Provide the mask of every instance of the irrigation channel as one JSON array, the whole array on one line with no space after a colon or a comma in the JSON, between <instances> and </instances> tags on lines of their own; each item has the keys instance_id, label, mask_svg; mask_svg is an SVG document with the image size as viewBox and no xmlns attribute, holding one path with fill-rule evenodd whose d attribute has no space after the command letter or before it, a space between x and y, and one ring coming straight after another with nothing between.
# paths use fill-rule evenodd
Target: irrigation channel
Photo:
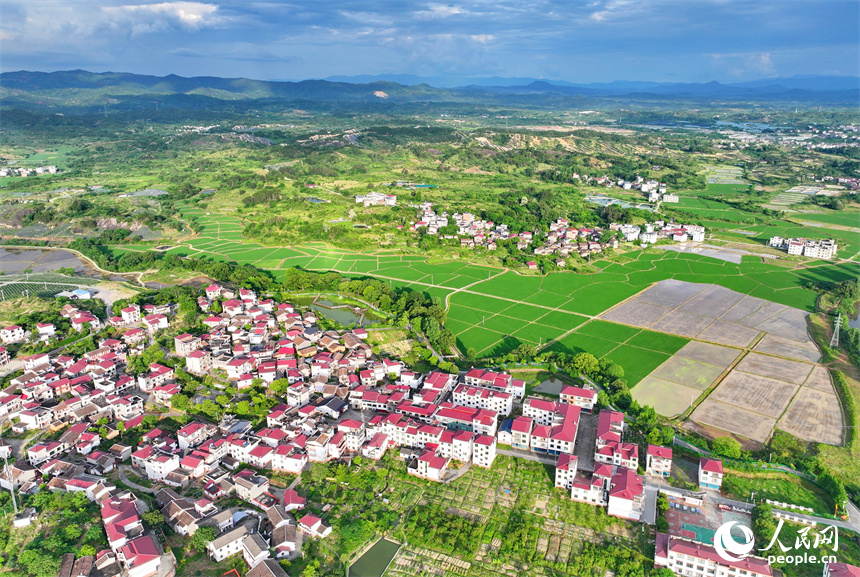
<instances>
[{"instance_id":1,"label":"irrigation channel","mask_svg":"<svg viewBox=\"0 0 860 577\"><path fill-rule=\"evenodd\" d=\"M347 573L348 577L381 577L392 561L401 546L400 544L381 538L369 549L349 567Z\"/></svg>"}]
</instances>

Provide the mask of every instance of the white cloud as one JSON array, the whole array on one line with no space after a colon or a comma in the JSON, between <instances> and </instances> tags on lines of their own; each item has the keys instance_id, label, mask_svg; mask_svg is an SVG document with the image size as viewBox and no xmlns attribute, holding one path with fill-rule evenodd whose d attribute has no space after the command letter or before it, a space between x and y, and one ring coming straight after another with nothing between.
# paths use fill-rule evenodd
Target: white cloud
<instances>
[{"instance_id":1,"label":"white cloud","mask_svg":"<svg viewBox=\"0 0 860 577\"><path fill-rule=\"evenodd\" d=\"M152 32L156 32L178 28L193 31L218 24L222 21L218 14L218 6L199 2L166 2L155 4L131 5L101 8L110 26L122 30L127 30L133 35Z\"/></svg>"},{"instance_id":2,"label":"white cloud","mask_svg":"<svg viewBox=\"0 0 860 577\"><path fill-rule=\"evenodd\" d=\"M339 11L340 15L351 20L354 20L363 24L382 26L390 26L393 22L391 18L375 13L360 11L361 12Z\"/></svg>"},{"instance_id":3,"label":"white cloud","mask_svg":"<svg viewBox=\"0 0 860 577\"><path fill-rule=\"evenodd\" d=\"M772 60L770 52L752 52L750 53L735 53L713 54L710 55L713 60L715 68L736 78L753 77L757 78L764 77L774 77L778 75L776 67Z\"/></svg>"},{"instance_id":4,"label":"white cloud","mask_svg":"<svg viewBox=\"0 0 860 577\"><path fill-rule=\"evenodd\" d=\"M491 34L480 34L476 35L472 35L469 37L473 40L482 44L486 44L491 41L495 39L495 36Z\"/></svg>"},{"instance_id":5,"label":"white cloud","mask_svg":"<svg viewBox=\"0 0 860 577\"><path fill-rule=\"evenodd\" d=\"M434 19L449 18L449 17L467 13L464 9L459 6L440 4L429 4L426 10L423 10L415 12L415 17L421 19Z\"/></svg>"}]
</instances>

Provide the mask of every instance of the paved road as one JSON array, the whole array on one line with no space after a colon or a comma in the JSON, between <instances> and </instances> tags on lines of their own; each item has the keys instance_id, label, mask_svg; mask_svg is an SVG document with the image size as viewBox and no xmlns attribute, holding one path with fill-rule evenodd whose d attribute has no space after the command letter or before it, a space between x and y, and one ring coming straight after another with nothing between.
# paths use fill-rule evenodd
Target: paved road
<instances>
[{"instance_id":1,"label":"paved road","mask_svg":"<svg viewBox=\"0 0 860 577\"><path fill-rule=\"evenodd\" d=\"M155 490L143 486L130 481L127 477L127 473L130 469L130 466L126 465L120 465L118 468L118 474L121 481L128 486L134 489L151 494L155 494L157 492Z\"/></svg>"},{"instance_id":2,"label":"paved road","mask_svg":"<svg viewBox=\"0 0 860 577\"><path fill-rule=\"evenodd\" d=\"M509 450L505 449L497 449L497 454L500 454L532 461L555 466L557 462L557 457L540 455L531 452L514 449Z\"/></svg>"},{"instance_id":3,"label":"paved road","mask_svg":"<svg viewBox=\"0 0 860 577\"><path fill-rule=\"evenodd\" d=\"M796 517L821 524L828 524L860 533L860 521L857 516L848 521L838 520L803 514L799 512L791 510L781 509L774 507L774 510L778 510ZM726 498L712 491L708 491L708 499L717 504L721 504L739 507L749 510L754 506L750 503ZM678 489L657 481L649 477L645 482L645 487L665 488L669 490L677 492Z\"/></svg>"}]
</instances>

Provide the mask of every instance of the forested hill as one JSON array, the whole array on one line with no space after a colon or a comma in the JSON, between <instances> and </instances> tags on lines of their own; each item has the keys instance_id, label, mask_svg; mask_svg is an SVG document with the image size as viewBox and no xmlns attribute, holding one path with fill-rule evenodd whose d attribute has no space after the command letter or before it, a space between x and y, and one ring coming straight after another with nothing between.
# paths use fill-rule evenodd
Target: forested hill
<instances>
[{"instance_id":1,"label":"forested hill","mask_svg":"<svg viewBox=\"0 0 860 577\"><path fill-rule=\"evenodd\" d=\"M82 70L51 72L20 71L0 73L0 97L4 108L45 108L84 109L105 104L127 109L150 108L154 103L177 108L218 108L229 104L234 106L265 105L280 102L343 103L388 105L429 103L477 103L533 107L582 106L602 102L664 102L677 105L683 102L720 100L796 103L856 104L860 90L845 83L799 84L776 79L766 84L727 85L714 82L701 84L619 83L596 85L555 84L542 81L513 86L468 86L457 88L437 88L424 83L406 85L384 80L361 83L309 80L294 82L266 81L243 78L156 76L127 73L95 73Z\"/></svg>"}]
</instances>

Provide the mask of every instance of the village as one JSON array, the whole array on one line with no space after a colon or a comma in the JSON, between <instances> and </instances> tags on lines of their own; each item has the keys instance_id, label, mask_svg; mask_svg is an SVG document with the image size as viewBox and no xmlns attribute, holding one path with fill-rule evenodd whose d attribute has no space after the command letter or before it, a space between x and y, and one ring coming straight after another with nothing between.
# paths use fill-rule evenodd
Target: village
<instances>
[{"instance_id":1,"label":"village","mask_svg":"<svg viewBox=\"0 0 860 577\"><path fill-rule=\"evenodd\" d=\"M155 497L166 523L178 534L192 536L202 527L213 527L217 535L206 546L208 557L216 562L242 555L250 577L287 576L278 560L300 557L304 540L326 538L333 529L323 516L306 511L306 500L293 485L276 491L267 475L298 475L313 463L348 461L357 456L376 462L392 450L411 476L439 483L450 483L471 466L490 468L499 454L554 463L555 485L573 500L604 508L612 516L654 525L659 492L693 510L718 501L724 466L718 458L700 458L697 491L682 491L661 483L672 470L673 449L649 444L645 456L630 438L624 412L597 408L598 391L585 379L580 386L564 385L557 399L528 395L526 384L506 373L473 368L459 374L414 372L400 360L375 356L365 329L321 330L315 313L259 296L253 291L211 284L197 302L209 332L177 335L169 354L194 375L221 375L240 390L286 382L281 401L265 416L265 425L255 429L250 422L225 413L218 423L196 417L173 433L163 431L146 406L169 408L182 389L176 380L177 367L154 362L135 379L124 371L158 330L170 327L174 305L129 306L104 322L70 303L61 310L74 327L117 327L120 338L99 338L97 348L80 356L36 354L23 359L24 373L12 379L0 400L0 419L12 422L13 433L55 432L55 440L40 441L25 449L25 458L8 465L0 485L21 494L35 493L43 484L51 491L81 492L98 505L110 547L89 558L65 559L59 577L85 577L91 574L139 577L171 574L175 558L140 520L148 505L131 490L118 488L108 477L115 470L133 473L158 488ZM658 533L655 563L678 570L678 564L691 561L735 575L772 575L767 561L750 556L732 564L716 556L712 547L676 534ZM26 338L22 327L6 327L0 334L7 343ZM218 504L236 497L255 513L249 516ZM129 446L115 437L138 430L140 442ZM16 526L26 526L34 516L30 510L16 516ZM1 443L0 458L13 457L12 446ZM99 447L108 439L114 440L107 451ZM706 576L706 569L685 575ZM201 496L187 497L194 488Z\"/></svg>"},{"instance_id":2,"label":"village","mask_svg":"<svg viewBox=\"0 0 860 577\"><path fill-rule=\"evenodd\" d=\"M491 251L498 250L498 241L508 241L516 244L517 249L524 251L530 250L536 255L544 256L557 255L556 266L565 267L564 256L577 255L586 258L592 254L619 247L621 242L640 242L644 247L664 239L682 243L690 241L701 242L705 240L705 228L698 225L687 225L659 220L639 226L627 224L611 223L606 229L599 227L574 227L567 219L561 218L550 224L549 231L546 235L533 231L512 232L507 224L483 220L470 213L436 213L428 201L420 205L419 220L411 224L411 230L425 229L426 234L437 235L445 239L459 239L461 248L481 248ZM526 263L529 268L538 268L534 263Z\"/></svg>"}]
</instances>

